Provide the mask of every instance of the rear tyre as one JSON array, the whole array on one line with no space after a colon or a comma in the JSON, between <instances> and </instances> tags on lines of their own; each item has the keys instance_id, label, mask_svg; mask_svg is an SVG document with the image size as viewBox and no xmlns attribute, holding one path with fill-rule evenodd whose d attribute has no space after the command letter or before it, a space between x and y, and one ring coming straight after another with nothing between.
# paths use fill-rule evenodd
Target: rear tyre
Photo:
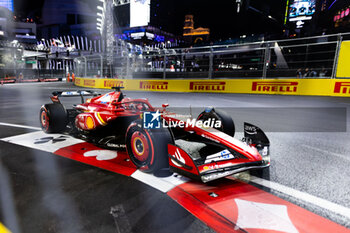
<instances>
[{"instance_id":1,"label":"rear tyre","mask_svg":"<svg viewBox=\"0 0 350 233\"><path fill-rule=\"evenodd\" d=\"M235 126L232 118L225 112L220 110L214 109L209 110L211 111L205 111L200 114L199 115L197 119L198 120L206 121L210 119L213 120L217 121L217 120L221 121L221 127L216 128L216 129L225 133L233 137L234 137L235 133Z\"/></svg>"},{"instance_id":2,"label":"rear tyre","mask_svg":"<svg viewBox=\"0 0 350 233\"><path fill-rule=\"evenodd\" d=\"M46 133L62 133L66 128L68 121L67 112L63 105L61 104L46 104L46 105L41 106L39 118L40 116L40 123L42 130Z\"/></svg>"},{"instance_id":3,"label":"rear tyre","mask_svg":"<svg viewBox=\"0 0 350 233\"><path fill-rule=\"evenodd\" d=\"M168 155L168 144L172 144L174 143L171 135L168 129L144 129L142 126L140 121L136 121L131 123L127 130L126 135L126 145L127 151L131 160L138 168L144 172L151 173L158 171L163 168L169 168Z\"/></svg>"}]
</instances>

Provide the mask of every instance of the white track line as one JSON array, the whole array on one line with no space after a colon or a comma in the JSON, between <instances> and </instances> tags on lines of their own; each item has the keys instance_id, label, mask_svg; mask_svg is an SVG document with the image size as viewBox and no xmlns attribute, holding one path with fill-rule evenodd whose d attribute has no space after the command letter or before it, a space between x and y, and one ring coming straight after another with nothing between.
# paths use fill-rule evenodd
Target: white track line
<instances>
[{"instance_id":1,"label":"white track line","mask_svg":"<svg viewBox=\"0 0 350 233\"><path fill-rule=\"evenodd\" d=\"M161 178L154 176L155 175L145 173L139 170L136 170L131 176L131 177L144 183L164 193L166 193L177 186L187 182L190 180L188 178L173 174L172 176Z\"/></svg>"},{"instance_id":2,"label":"white track line","mask_svg":"<svg viewBox=\"0 0 350 233\"><path fill-rule=\"evenodd\" d=\"M338 153L327 151L321 149L316 147L307 145L305 144L301 144L301 146L306 148L309 149L314 150L322 154L324 154L328 156L328 155L332 155L336 157L338 157L345 160L350 161L350 156L346 156Z\"/></svg>"},{"instance_id":3,"label":"white track line","mask_svg":"<svg viewBox=\"0 0 350 233\"><path fill-rule=\"evenodd\" d=\"M250 180L242 178L239 178L242 180L246 182L251 182L277 191L306 202L327 210L350 219L350 208L345 207L340 205L321 198L312 195L304 192L299 191L294 189L274 182L263 179L257 177L251 176Z\"/></svg>"},{"instance_id":4,"label":"white track line","mask_svg":"<svg viewBox=\"0 0 350 233\"><path fill-rule=\"evenodd\" d=\"M41 128L37 127L22 125L17 124L13 124L2 122L0 122L0 126L6 126L10 127L23 128L37 130L41 130Z\"/></svg>"}]
</instances>

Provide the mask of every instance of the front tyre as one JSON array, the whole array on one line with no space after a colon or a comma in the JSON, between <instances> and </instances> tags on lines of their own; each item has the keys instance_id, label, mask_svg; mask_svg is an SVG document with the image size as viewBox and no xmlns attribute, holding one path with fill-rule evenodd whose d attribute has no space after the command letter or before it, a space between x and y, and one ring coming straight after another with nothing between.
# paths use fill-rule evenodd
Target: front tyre
<instances>
[{"instance_id":1,"label":"front tyre","mask_svg":"<svg viewBox=\"0 0 350 233\"><path fill-rule=\"evenodd\" d=\"M270 180L270 167L266 167L266 168L259 169L250 171L250 174L257 177L268 180Z\"/></svg>"},{"instance_id":2,"label":"front tyre","mask_svg":"<svg viewBox=\"0 0 350 233\"><path fill-rule=\"evenodd\" d=\"M134 121L128 128L126 134L126 145L127 151L132 162L143 172L152 173L169 166L168 157L168 144L172 144L173 140L169 130L165 129L144 129L139 121Z\"/></svg>"},{"instance_id":3,"label":"front tyre","mask_svg":"<svg viewBox=\"0 0 350 233\"><path fill-rule=\"evenodd\" d=\"M62 104L46 104L41 107L40 112L39 119L40 117L40 123L42 130L46 133L61 133L65 130L68 123L67 111L66 110Z\"/></svg>"}]
</instances>

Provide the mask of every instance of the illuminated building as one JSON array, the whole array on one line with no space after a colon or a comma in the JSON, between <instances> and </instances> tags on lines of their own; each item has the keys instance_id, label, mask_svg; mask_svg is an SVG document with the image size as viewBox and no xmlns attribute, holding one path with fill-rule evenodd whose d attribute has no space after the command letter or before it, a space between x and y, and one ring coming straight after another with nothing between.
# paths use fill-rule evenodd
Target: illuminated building
<instances>
[{"instance_id":1,"label":"illuminated building","mask_svg":"<svg viewBox=\"0 0 350 233\"><path fill-rule=\"evenodd\" d=\"M10 10L11 11L15 10L14 9L14 7L13 0L0 0L0 6L3 7L4 7Z\"/></svg>"},{"instance_id":2,"label":"illuminated building","mask_svg":"<svg viewBox=\"0 0 350 233\"><path fill-rule=\"evenodd\" d=\"M60 36L66 35L83 36L88 36L92 38L98 34L98 32L96 29L96 13L94 8L82 0L45 0L42 10L42 19L43 23L39 29L39 37L48 39L51 38L56 38Z\"/></svg>"},{"instance_id":3,"label":"illuminated building","mask_svg":"<svg viewBox=\"0 0 350 233\"><path fill-rule=\"evenodd\" d=\"M192 15L186 15L183 29L183 36L186 42L193 43L195 44L207 41L209 40L210 33L210 29L208 28L204 28L200 27L198 28L194 28L194 16Z\"/></svg>"},{"instance_id":4,"label":"illuminated building","mask_svg":"<svg viewBox=\"0 0 350 233\"><path fill-rule=\"evenodd\" d=\"M165 44L164 46L174 47L179 45L180 38L172 33L168 32L169 27L173 22L173 18L175 14L175 8L176 4L175 1L164 3L164 1L156 0L142 0L132 1L124 0L124 4L118 4L114 9L118 29L117 27L115 30L116 34L122 39L141 45L150 45Z\"/></svg>"},{"instance_id":5,"label":"illuminated building","mask_svg":"<svg viewBox=\"0 0 350 233\"><path fill-rule=\"evenodd\" d=\"M3 4L0 7L0 38L7 40L16 40L20 42L29 43L36 43L36 37L37 27L35 23L27 22L17 22L13 20L14 16L13 17L13 12L9 10L6 6L2 6Z\"/></svg>"},{"instance_id":6,"label":"illuminated building","mask_svg":"<svg viewBox=\"0 0 350 233\"><path fill-rule=\"evenodd\" d=\"M322 0L321 3L321 11L323 11L327 10L327 4L328 0Z\"/></svg>"}]
</instances>

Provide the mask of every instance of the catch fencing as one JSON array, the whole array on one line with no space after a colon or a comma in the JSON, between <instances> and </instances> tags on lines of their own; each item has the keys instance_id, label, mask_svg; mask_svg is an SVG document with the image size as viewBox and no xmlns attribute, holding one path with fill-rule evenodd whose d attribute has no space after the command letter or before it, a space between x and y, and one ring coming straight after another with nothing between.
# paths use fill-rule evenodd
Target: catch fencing
<instances>
[{"instance_id":1,"label":"catch fencing","mask_svg":"<svg viewBox=\"0 0 350 233\"><path fill-rule=\"evenodd\" d=\"M201 79L236 78L336 78L336 74L339 54L342 42L350 39L350 33L273 41L265 41L243 44L233 44L201 47L181 48L169 48L166 43L160 46L154 47L147 46L143 47L127 43L122 47L116 49L113 61L108 64L103 53L79 57L75 59L77 76L86 77L103 77L128 79L132 78L141 79L168 79L178 78L182 79L191 78Z\"/></svg>"}]
</instances>

